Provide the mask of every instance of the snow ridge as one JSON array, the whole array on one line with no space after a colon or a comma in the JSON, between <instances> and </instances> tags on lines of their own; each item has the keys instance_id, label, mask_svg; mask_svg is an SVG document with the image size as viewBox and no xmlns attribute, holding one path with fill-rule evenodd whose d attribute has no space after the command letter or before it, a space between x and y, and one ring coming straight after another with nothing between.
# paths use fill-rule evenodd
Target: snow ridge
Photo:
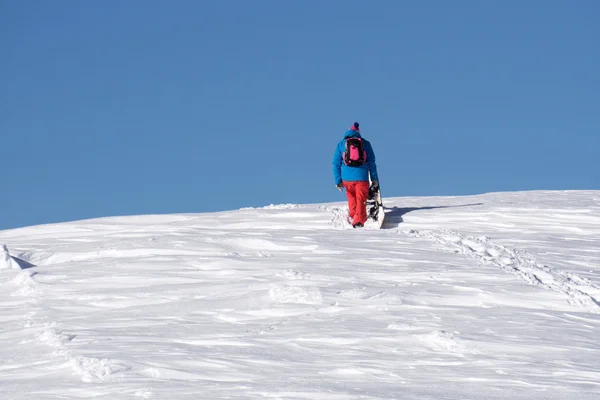
<instances>
[{"instance_id":1,"label":"snow ridge","mask_svg":"<svg viewBox=\"0 0 600 400\"><path fill-rule=\"evenodd\" d=\"M36 266L29 262L24 260L17 257L12 256L9 252L9 250L6 245L0 245L0 269L26 269L31 268Z\"/></svg>"},{"instance_id":2,"label":"snow ridge","mask_svg":"<svg viewBox=\"0 0 600 400\"><path fill-rule=\"evenodd\" d=\"M16 261L10 256L9 251L6 245L1 245L0 248L0 269L18 269L20 268Z\"/></svg>"},{"instance_id":3,"label":"snow ridge","mask_svg":"<svg viewBox=\"0 0 600 400\"><path fill-rule=\"evenodd\" d=\"M574 274L555 269L539 263L532 255L524 251L509 248L493 242L488 236L465 236L456 232L445 230L428 230L420 231L412 229L404 232L410 236L415 237L432 239L440 244L448 251L459 254L463 254L477 259L482 263L491 264L519 277L532 285L536 285L565 294L570 304L580 306L590 311L600 312L600 300L593 295L600 292L600 288L587 279Z\"/></svg>"}]
</instances>

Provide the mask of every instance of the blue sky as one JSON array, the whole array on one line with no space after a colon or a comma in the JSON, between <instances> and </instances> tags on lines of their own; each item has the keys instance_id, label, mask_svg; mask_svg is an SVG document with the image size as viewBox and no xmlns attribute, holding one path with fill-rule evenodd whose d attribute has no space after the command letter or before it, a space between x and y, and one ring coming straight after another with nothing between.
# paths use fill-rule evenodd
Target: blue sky
<instances>
[{"instance_id":1,"label":"blue sky","mask_svg":"<svg viewBox=\"0 0 600 400\"><path fill-rule=\"evenodd\" d=\"M370 140L376 153L383 196L475 194L496 191L551 189L600 189L600 1L513 1L241 1L123 1L0 1L0 178L0 229L102 216L215 211L272 204L342 201L346 198L334 188L331 166L334 147L354 120L360 122L363 135Z\"/></svg>"}]
</instances>

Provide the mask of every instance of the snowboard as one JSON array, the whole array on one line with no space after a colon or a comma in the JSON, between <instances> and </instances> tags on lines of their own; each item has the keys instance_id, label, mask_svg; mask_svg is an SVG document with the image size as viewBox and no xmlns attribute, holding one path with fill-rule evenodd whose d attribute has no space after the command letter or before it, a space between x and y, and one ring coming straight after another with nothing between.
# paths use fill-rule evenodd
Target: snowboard
<instances>
[{"instance_id":1,"label":"snowboard","mask_svg":"<svg viewBox=\"0 0 600 400\"><path fill-rule=\"evenodd\" d=\"M381 229L385 218L385 214L381 194L381 190L380 186L377 190L373 190L372 185L370 184L368 201L366 201L368 221L369 225L373 226L378 229Z\"/></svg>"}]
</instances>

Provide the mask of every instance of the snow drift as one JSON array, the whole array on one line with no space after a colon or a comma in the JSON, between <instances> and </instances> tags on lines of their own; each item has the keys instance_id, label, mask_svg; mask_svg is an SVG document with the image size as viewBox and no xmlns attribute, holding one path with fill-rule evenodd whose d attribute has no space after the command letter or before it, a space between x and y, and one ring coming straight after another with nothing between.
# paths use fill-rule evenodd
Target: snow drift
<instances>
[{"instance_id":1,"label":"snow drift","mask_svg":"<svg viewBox=\"0 0 600 400\"><path fill-rule=\"evenodd\" d=\"M383 230L353 230L346 224L344 203L309 205L278 205L218 213L107 218L0 231L0 241L37 268L22 269L4 246L0 255L0 393L12 400L69 398L126 399L136 398L157 399L499 399L590 400L600 398L600 191L498 193L476 196L385 199L387 218Z\"/></svg>"},{"instance_id":2,"label":"snow drift","mask_svg":"<svg viewBox=\"0 0 600 400\"><path fill-rule=\"evenodd\" d=\"M0 269L26 269L36 266L26 261L16 257L11 256L8 249L6 245L0 245Z\"/></svg>"}]
</instances>

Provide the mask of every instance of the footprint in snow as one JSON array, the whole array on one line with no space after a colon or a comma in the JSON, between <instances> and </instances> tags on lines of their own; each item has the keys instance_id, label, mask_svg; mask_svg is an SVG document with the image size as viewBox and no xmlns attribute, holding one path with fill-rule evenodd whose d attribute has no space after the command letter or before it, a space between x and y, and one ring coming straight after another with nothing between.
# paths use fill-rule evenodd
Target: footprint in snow
<instances>
[{"instance_id":1,"label":"footprint in snow","mask_svg":"<svg viewBox=\"0 0 600 400\"><path fill-rule=\"evenodd\" d=\"M453 253L465 255L476 259L483 263L494 265L519 277L532 285L538 285L566 295L569 303L583 307L589 311L600 312L600 300L596 297L600 290L600 286L594 284L587 279L574 274L551 268L538 262L534 257L526 252L509 248L495 243L485 236L464 236L456 232L446 231L418 231L413 229L402 232L413 237L426 238L434 240L443 246L445 250Z\"/></svg>"},{"instance_id":2,"label":"footprint in snow","mask_svg":"<svg viewBox=\"0 0 600 400\"><path fill-rule=\"evenodd\" d=\"M305 304L320 305L323 301L322 295L319 289L315 287L290 286L285 284L276 286L270 289L269 293L271 300L280 303L292 303Z\"/></svg>"},{"instance_id":3,"label":"footprint in snow","mask_svg":"<svg viewBox=\"0 0 600 400\"><path fill-rule=\"evenodd\" d=\"M281 273L276 274L286 279L296 280L307 279L311 278L311 274L291 269L288 269Z\"/></svg>"},{"instance_id":4,"label":"footprint in snow","mask_svg":"<svg viewBox=\"0 0 600 400\"><path fill-rule=\"evenodd\" d=\"M438 330L426 334L414 335L427 347L437 352L450 353L461 356L468 353L473 354L477 354L477 349L473 346L468 345L459 337L458 333L444 330Z\"/></svg>"}]
</instances>

